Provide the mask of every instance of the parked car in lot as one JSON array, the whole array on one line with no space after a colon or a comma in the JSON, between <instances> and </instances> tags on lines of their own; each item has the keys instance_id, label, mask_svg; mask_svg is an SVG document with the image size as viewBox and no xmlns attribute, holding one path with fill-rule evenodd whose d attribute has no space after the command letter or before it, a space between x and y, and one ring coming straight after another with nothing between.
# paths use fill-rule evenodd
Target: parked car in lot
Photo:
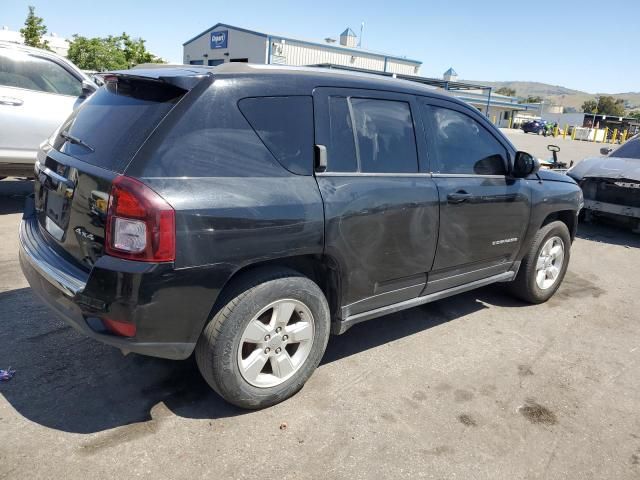
<instances>
[{"instance_id":1,"label":"parked car in lot","mask_svg":"<svg viewBox=\"0 0 640 480\"><path fill-rule=\"evenodd\" d=\"M475 109L454 98L411 82L319 69L231 64L212 68L192 67L121 71L105 76L106 85L76 110L38 154L34 201L27 204L20 230L20 263L33 291L73 326L91 337L127 351L180 360L195 352L198 367L209 385L230 402L246 408L264 407L282 401L300 389L320 362L331 332L339 334L360 322L496 282L509 282L512 293L530 303L544 302L556 292L566 272L582 199L581 190L570 177L542 170L532 155L517 151L504 135Z\"/></svg>"},{"instance_id":2,"label":"parked car in lot","mask_svg":"<svg viewBox=\"0 0 640 480\"><path fill-rule=\"evenodd\" d=\"M546 129L546 123L543 121L534 120L534 121L525 122L522 126L522 130L526 133L530 133L541 134L545 133Z\"/></svg>"},{"instance_id":3,"label":"parked car in lot","mask_svg":"<svg viewBox=\"0 0 640 480\"><path fill-rule=\"evenodd\" d=\"M585 216L602 216L616 219L630 226L640 234L640 135L636 135L621 146L614 150L608 147L602 147L601 153L606 156L586 159L578 163L566 173L578 182L583 191L585 200L584 211Z\"/></svg>"},{"instance_id":4,"label":"parked car in lot","mask_svg":"<svg viewBox=\"0 0 640 480\"><path fill-rule=\"evenodd\" d=\"M85 74L69 61L51 52L0 40L0 179L9 176L32 176L37 152L40 145L69 115L86 97L98 88Z\"/></svg>"}]
</instances>

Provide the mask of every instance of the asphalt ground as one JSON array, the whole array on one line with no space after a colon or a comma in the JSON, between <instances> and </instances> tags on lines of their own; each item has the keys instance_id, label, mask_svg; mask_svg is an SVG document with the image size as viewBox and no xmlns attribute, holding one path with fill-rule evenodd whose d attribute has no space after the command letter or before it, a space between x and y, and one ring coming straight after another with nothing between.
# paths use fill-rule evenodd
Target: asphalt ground
<instances>
[{"instance_id":1,"label":"asphalt ground","mask_svg":"<svg viewBox=\"0 0 640 480\"><path fill-rule=\"evenodd\" d=\"M573 247L569 271L559 292L546 304L531 307L509 297L499 284L357 325L341 336L332 337L322 364L298 396L272 408L248 413L225 404L201 379L192 359L179 362L123 354L74 332L34 298L18 267L16 237L24 195L31 190L30 182L0 181L0 368L14 367L17 372L12 380L0 383L0 478L22 479L33 478L232 478L327 479L390 478L535 479L636 479L640 477L640 296L640 236L608 225L582 224ZM518 148L533 152L544 147L542 137L509 133ZM565 155L582 155L563 145Z\"/></svg>"}]
</instances>

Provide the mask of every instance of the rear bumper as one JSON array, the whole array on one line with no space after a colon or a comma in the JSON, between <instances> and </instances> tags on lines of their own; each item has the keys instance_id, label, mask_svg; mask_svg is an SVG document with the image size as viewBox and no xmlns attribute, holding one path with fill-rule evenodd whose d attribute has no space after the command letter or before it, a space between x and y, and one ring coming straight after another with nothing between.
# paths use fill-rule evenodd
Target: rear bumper
<instances>
[{"instance_id":1,"label":"rear bumper","mask_svg":"<svg viewBox=\"0 0 640 480\"><path fill-rule=\"evenodd\" d=\"M34 293L72 327L90 337L129 352L171 359L183 359L188 357L195 347L195 343L212 307L213 300L194 299L193 304L189 305L188 294L185 303L176 302L183 279L156 265L128 265L137 263L106 258L103 266L96 265L89 274L62 256L46 241L35 217L22 219L19 232L19 257L22 270ZM115 318L137 324L137 336L130 338L117 336L109 332L101 321L103 317ZM183 314L176 317L176 303Z\"/></svg>"}]
</instances>

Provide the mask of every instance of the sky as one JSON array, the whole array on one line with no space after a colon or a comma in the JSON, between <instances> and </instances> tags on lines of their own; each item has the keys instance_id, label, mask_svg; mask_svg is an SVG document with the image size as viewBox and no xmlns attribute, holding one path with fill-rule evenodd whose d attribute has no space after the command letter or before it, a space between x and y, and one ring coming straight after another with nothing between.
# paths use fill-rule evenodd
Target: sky
<instances>
[{"instance_id":1,"label":"sky","mask_svg":"<svg viewBox=\"0 0 640 480\"><path fill-rule=\"evenodd\" d=\"M336 38L348 25L358 34L361 22L365 22L362 47L423 61L420 75L439 78L450 66L456 70L460 79L480 81L537 81L595 93L640 92L639 32L640 0L618 0L613 4L598 0L563 1L501 0L472 1L468 0L367 0L327 0L311 2L282 0L219 1L193 0L111 0L104 2L89 0L0 0L0 24L15 30L23 25L28 5L36 6L36 14L43 17L50 32L66 37L76 33L86 36L103 36L125 32L146 40L148 49L155 54L176 63L182 63L182 43L219 22L259 31L318 41L330 36Z\"/></svg>"}]
</instances>

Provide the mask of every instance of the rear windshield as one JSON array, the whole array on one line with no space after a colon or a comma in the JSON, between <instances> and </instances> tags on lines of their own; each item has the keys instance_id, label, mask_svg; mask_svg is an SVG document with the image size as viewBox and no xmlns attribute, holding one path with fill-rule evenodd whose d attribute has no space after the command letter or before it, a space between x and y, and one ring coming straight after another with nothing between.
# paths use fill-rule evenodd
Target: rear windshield
<instances>
[{"instance_id":1,"label":"rear windshield","mask_svg":"<svg viewBox=\"0 0 640 480\"><path fill-rule=\"evenodd\" d=\"M611 157L640 159L640 138L636 139L632 139L610 154Z\"/></svg>"},{"instance_id":2,"label":"rear windshield","mask_svg":"<svg viewBox=\"0 0 640 480\"><path fill-rule=\"evenodd\" d=\"M74 157L96 166L121 173L139 148L153 130L186 92L176 87L159 82L119 77L117 81L108 82L81 105L64 124L54 143L55 148Z\"/></svg>"}]
</instances>

